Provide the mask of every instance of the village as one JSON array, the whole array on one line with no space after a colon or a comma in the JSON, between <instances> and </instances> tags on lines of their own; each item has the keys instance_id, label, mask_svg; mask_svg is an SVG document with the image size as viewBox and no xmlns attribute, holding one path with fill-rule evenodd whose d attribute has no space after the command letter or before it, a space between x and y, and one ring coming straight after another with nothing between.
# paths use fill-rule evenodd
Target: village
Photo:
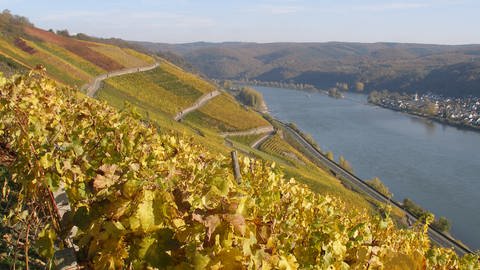
<instances>
[{"instance_id":1,"label":"village","mask_svg":"<svg viewBox=\"0 0 480 270\"><path fill-rule=\"evenodd\" d=\"M387 91L379 92L373 91L369 97L369 102L387 108L436 119L440 121L455 125L480 129L480 97L461 97L453 98L432 94L424 94L420 95L416 94L411 95L392 93Z\"/></svg>"}]
</instances>

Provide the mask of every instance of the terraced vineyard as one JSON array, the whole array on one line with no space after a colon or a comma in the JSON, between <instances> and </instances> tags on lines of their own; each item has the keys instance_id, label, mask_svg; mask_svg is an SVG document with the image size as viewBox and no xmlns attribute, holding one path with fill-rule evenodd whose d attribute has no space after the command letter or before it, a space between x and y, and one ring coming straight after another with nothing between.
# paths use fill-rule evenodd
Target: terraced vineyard
<instances>
[{"instance_id":1,"label":"terraced vineyard","mask_svg":"<svg viewBox=\"0 0 480 270\"><path fill-rule=\"evenodd\" d=\"M201 78L197 75L187 72L171 63L163 60L160 64L160 68L166 72L167 72L174 76L184 83L194 88L203 93L208 93L213 91L217 88L214 85Z\"/></svg>"},{"instance_id":2,"label":"terraced vineyard","mask_svg":"<svg viewBox=\"0 0 480 270\"><path fill-rule=\"evenodd\" d=\"M154 62L153 58L145 54L128 49L100 43L77 40L73 38L57 35L51 32L36 28L32 25L13 20L0 26L0 50L1 54L26 67L32 68L38 65L42 65L47 68L48 75L60 82L67 85L79 87L90 81L94 77L105 72L116 70L127 67L132 67L145 66ZM1 13L2 18L8 17L5 13ZM11 28L17 29L12 33Z\"/></svg>"},{"instance_id":3,"label":"terraced vineyard","mask_svg":"<svg viewBox=\"0 0 480 270\"><path fill-rule=\"evenodd\" d=\"M239 143L235 136L228 139L235 148L248 155L258 159L266 160L275 162L280 169L285 173L286 178L294 178L307 185L313 190L319 194L341 196L342 198L350 208L356 208L371 209L371 205L362 196L357 193L347 189L340 183L340 181L323 170L311 163L308 158L298 151L277 135L270 138L269 146L265 145L269 142L263 142L264 149L253 149L244 143L241 138ZM291 155L296 155L293 159ZM284 153L291 153L285 155Z\"/></svg>"},{"instance_id":4,"label":"terraced vineyard","mask_svg":"<svg viewBox=\"0 0 480 270\"><path fill-rule=\"evenodd\" d=\"M265 141L260 147L261 150L283 159L288 160L292 165L299 166L304 166L308 163L310 166L310 161L304 157L301 153L290 145L277 134L276 134Z\"/></svg>"},{"instance_id":5,"label":"terraced vineyard","mask_svg":"<svg viewBox=\"0 0 480 270\"><path fill-rule=\"evenodd\" d=\"M139 67L154 63L154 59L150 57L145 58L139 53L133 53L134 51L130 49L126 49L106 44L103 44L99 46L92 46L91 49L104 55L112 59L116 59L117 62L124 67L128 68L129 67Z\"/></svg>"},{"instance_id":6,"label":"terraced vineyard","mask_svg":"<svg viewBox=\"0 0 480 270\"><path fill-rule=\"evenodd\" d=\"M1 54L0 55L0 72L4 74L4 75L8 77L16 73L22 72L26 70L26 68L25 67L14 60Z\"/></svg>"},{"instance_id":7,"label":"terraced vineyard","mask_svg":"<svg viewBox=\"0 0 480 270\"><path fill-rule=\"evenodd\" d=\"M101 99L109 101L112 96L119 95L123 96L123 100L128 101L134 104L141 104L154 110L158 110L172 117L183 108L187 107L194 103L203 93L170 73L165 71L161 66L150 71L125 75L105 80L105 85L97 92L97 96Z\"/></svg>"},{"instance_id":8,"label":"terraced vineyard","mask_svg":"<svg viewBox=\"0 0 480 270\"><path fill-rule=\"evenodd\" d=\"M386 209L385 215L373 215L365 208L351 207L338 197L320 195L293 179L289 179L273 164L241 157L239 166L244 180L240 183L234 180L228 159L180 137L160 133L152 126L141 122L135 113L117 111L105 104L77 94L69 89L59 88L39 70L14 80L0 79L0 133L0 145L3 194L0 209L5 218L1 219L0 260L1 268L42 268L52 264L55 252L64 249L72 240L78 248L77 258L82 268L97 269L336 269L476 269L480 267L478 255L457 256L453 250L433 247L426 232L427 225L417 224L411 229L397 230ZM68 222L61 222L54 212L57 203L48 195L62 185L68 195L71 211ZM70 230L73 225L78 227L72 239L62 232Z\"/></svg>"},{"instance_id":9,"label":"terraced vineyard","mask_svg":"<svg viewBox=\"0 0 480 270\"><path fill-rule=\"evenodd\" d=\"M104 84L97 92L96 97L107 102L114 107L121 109L125 108L125 102L127 102L139 112L144 118L154 122L160 129L171 131L176 134L191 136L194 141L207 146L214 151L227 154L229 150L224 145L223 139L215 132L205 126L201 125L197 126L192 123L181 124L173 120L173 116L180 110L193 104L204 92L192 86L193 80L189 81L185 81L181 78L193 78L193 75L188 75L183 71L175 70L171 72L174 66L161 60L159 67L150 71L130 74L112 78L106 80ZM175 75L181 74L180 78Z\"/></svg>"},{"instance_id":10,"label":"terraced vineyard","mask_svg":"<svg viewBox=\"0 0 480 270\"><path fill-rule=\"evenodd\" d=\"M200 124L204 123L204 125L208 126L220 132L236 131L247 130L259 127L267 126L270 124L264 118L254 111L241 105L231 96L226 94L222 94L208 102L207 104L196 111L191 113L185 117L185 120Z\"/></svg>"},{"instance_id":11,"label":"terraced vineyard","mask_svg":"<svg viewBox=\"0 0 480 270\"><path fill-rule=\"evenodd\" d=\"M238 142L243 144L247 146L249 146L256 141L265 135L266 134L256 134L256 135L238 136L234 136L230 137L230 140Z\"/></svg>"}]
</instances>

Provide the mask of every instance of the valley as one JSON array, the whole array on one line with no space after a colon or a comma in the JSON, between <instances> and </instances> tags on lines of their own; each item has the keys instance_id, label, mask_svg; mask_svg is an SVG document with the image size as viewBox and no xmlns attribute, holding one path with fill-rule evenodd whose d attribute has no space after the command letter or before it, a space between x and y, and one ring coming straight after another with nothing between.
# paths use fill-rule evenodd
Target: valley
<instances>
[{"instance_id":1,"label":"valley","mask_svg":"<svg viewBox=\"0 0 480 270\"><path fill-rule=\"evenodd\" d=\"M353 71L360 56L373 55L382 59L392 54L390 49L428 58L425 68L435 59L442 63L457 64L472 56L476 46L466 46L447 62L451 47L389 44L270 44L261 46L262 54L254 55L249 50L258 50L257 44L232 43L222 44L227 54L234 53L239 63L228 63L233 57L218 57L214 44L202 43L176 46L90 37L82 33L70 35L67 30L41 30L26 19L6 11L0 13L0 181L2 188L0 238L0 268L53 269L68 260L73 265L63 267L93 269L242 269L365 268L374 267L392 269L400 265L435 268L464 267L474 269L480 262L478 255L446 233L432 228L433 216L416 217L353 174L354 169L364 179L369 167L384 173L380 166L386 163L366 155L369 151L357 151L358 155L344 149L352 143L341 137L350 136L360 141L357 132L340 132L328 124L350 125L355 122L342 119L340 115L352 116L355 112L341 111L342 102L352 102L351 98L339 101L313 93L258 87L270 109L268 114L262 95L252 89L240 91L243 96L233 95L231 89L212 79L251 79L284 81L296 86L321 87L320 81L328 77L340 88L365 81L367 91L373 86L367 83L371 76L362 77ZM453 235L466 240L471 222L454 223ZM302 57L301 72L284 67L282 63L291 63L292 46L295 56ZM386 182L396 193L414 196L423 189L397 189L393 182ZM449 211L458 204L443 205L433 195L429 201L439 206L433 212ZM328 118L317 131L306 123ZM326 63L333 63L337 71L317 69ZM361 147L376 149L374 142L360 142ZM324 146L324 133L337 138ZM391 172L404 171L404 164L398 162ZM396 65L395 70L411 69L411 64ZM185 63L192 62L193 70L174 63ZM201 56L204 50L211 53L214 60ZM333 62L333 58L349 61L350 65ZM477 238L466 242L477 249ZM338 164L332 158L334 154L342 156ZM357 159L372 161L364 167ZM238 153L238 160L229 158L232 152ZM368 72L377 73L377 63ZM346 105L354 110L359 102ZM317 111L307 112L312 108L332 111ZM476 212L467 204L465 211ZM237 167L240 179L233 172ZM440 60L432 56L439 53ZM281 104L282 97L289 100ZM352 161L353 167L343 156Z\"/></svg>"}]
</instances>

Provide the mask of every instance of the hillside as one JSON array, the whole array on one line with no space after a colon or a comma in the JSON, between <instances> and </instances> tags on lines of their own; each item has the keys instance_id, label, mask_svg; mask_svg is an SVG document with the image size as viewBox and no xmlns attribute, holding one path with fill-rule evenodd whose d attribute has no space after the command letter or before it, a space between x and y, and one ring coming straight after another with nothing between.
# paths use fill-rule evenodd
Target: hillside
<instances>
[{"instance_id":1,"label":"hillside","mask_svg":"<svg viewBox=\"0 0 480 270\"><path fill-rule=\"evenodd\" d=\"M169 133L189 137L196 142L205 146L214 152L228 154L232 149L221 135L222 132L244 131L271 125L262 116L251 109L241 105L231 96L224 92L197 110L185 116L181 123L174 121L173 116L195 102L200 97L219 88L215 85L196 75L190 73L161 58L153 58L135 50L120 40L93 38L83 35L68 36L64 33L57 34L36 28L25 18L6 13L2 13L2 36L0 42L6 49L1 51L4 55L0 62L3 72L7 75L41 64L45 67L49 76L66 85L79 87L92 80L95 76L123 68L147 65L155 61L160 64L158 68L148 71L109 78L103 82L101 87L96 93L97 98L105 101L119 109L125 109L125 101L131 107L135 108L143 118L154 123L159 129ZM254 157L277 161L298 179L307 183L324 193L344 194L345 199L353 204L366 204L360 196L345 189L339 181L318 168L314 170L306 169L264 153L255 152ZM15 43L18 38L35 50L30 55ZM248 145L239 145L248 149Z\"/></svg>"},{"instance_id":2,"label":"hillside","mask_svg":"<svg viewBox=\"0 0 480 270\"><path fill-rule=\"evenodd\" d=\"M451 250L431 248L422 223L409 230L401 230L403 216L384 205L352 190L302 152L274 121L239 103L220 87L161 58L148 56L118 41L72 37L35 28L27 19L3 12L2 17L2 50L1 67L5 74L24 73L9 79L0 78L0 180L3 186L0 212L6 217L0 224L3 237L0 242L0 267L14 265L17 259L28 264L28 252L33 256L32 264L45 265L56 250L72 241L81 248L76 257L87 268L105 269L158 267L243 269L246 265L253 267L295 269L316 265L337 267L375 265L389 267L396 265L475 265L477 258L469 255L461 259ZM78 86L91 81L96 76L121 69L148 65L157 62L154 69L106 78L93 99L68 86ZM60 222L51 192L60 192L65 189L72 208ZM275 131L259 147L251 147L261 134L242 136L229 135L263 128L275 125ZM234 149L240 152L241 184L234 180L228 155ZM175 122L176 115L212 92L221 93ZM79 229L73 239L65 239L65 233L74 225ZM38 64L45 67L26 73L30 66Z\"/></svg>"},{"instance_id":3,"label":"hillside","mask_svg":"<svg viewBox=\"0 0 480 270\"><path fill-rule=\"evenodd\" d=\"M0 77L0 122L2 126L0 141L1 180L5 183L1 206L2 213L8 213L7 223L2 222L2 247L14 251L21 242L24 247L18 253L18 257L27 267L40 268L50 262L55 250L72 241L80 248L77 254L80 265L93 269L150 268L205 269L284 269L325 268L344 269L352 268L417 269L474 269L480 267L478 256L469 255L459 259L452 250L430 246L425 226L418 224L411 229L398 230L388 216L372 216L364 210L348 207L339 198L319 195L294 180L288 180L271 164L242 157L240 165L243 178L241 182L235 181L230 168L230 161L221 155L211 153L203 147L189 142L182 137L160 134L154 126L139 120L137 114L131 111L119 112L102 102L83 96L48 79L40 69L10 80ZM57 206L51 199L51 189L66 188L71 209L62 222L50 211ZM71 240L59 227L69 230L74 224L79 229ZM13 258L3 252L0 256L2 266L8 267Z\"/></svg>"},{"instance_id":4,"label":"hillside","mask_svg":"<svg viewBox=\"0 0 480 270\"><path fill-rule=\"evenodd\" d=\"M120 109L125 109L125 101L147 120L152 122L165 132L189 137L195 142L203 145L211 151L227 155L232 149L228 142L221 136L221 132L243 131L270 125L263 117L251 109L241 105L231 96L224 92L197 110L190 113L180 122L173 121L173 116L184 108L193 104L196 99L218 88L217 87L195 75L189 73L164 60L160 60L160 66L154 70L107 79L96 95L98 99L107 101L111 105ZM268 160L277 162L289 175L309 185L318 192L325 194L335 194L341 196L353 206L360 205L368 207L363 198L359 195L344 188L337 179L317 167L310 164L306 165L290 161L287 157L279 157L260 151L251 148L249 143L235 143L233 147L255 158ZM237 136L230 139L236 140Z\"/></svg>"},{"instance_id":5,"label":"hillside","mask_svg":"<svg viewBox=\"0 0 480 270\"><path fill-rule=\"evenodd\" d=\"M47 68L49 76L60 82L68 85L80 87L91 80L96 76L103 73L124 68L143 66L153 63L154 59L151 57L128 48L123 48L107 44L80 40L57 34L37 28L25 18L11 14L5 10L0 16L0 53L3 58L11 62L15 62L17 66L27 69L32 68L38 65L42 65Z\"/></svg>"},{"instance_id":6,"label":"hillside","mask_svg":"<svg viewBox=\"0 0 480 270\"><path fill-rule=\"evenodd\" d=\"M85 35L67 36L63 33L61 35L35 28L27 19L4 12L1 17L3 21L2 26L3 32L0 44L3 44L10 49L2 52L6 54L1 63L7 75L41 64L45 67L49 76L62 83L72 86L78 86L88 82L78 77L68 69L50 69L60 62L88 75L90 81L97 75L106 73L115 69L149 64L156 60L160 66L153 70L109 78L102 83L100 88L96 93L96 97L107 102L120 110L134 108L145 120L153 123L163 132L188 137L195 142L203 145L213 152L228 154L232 149L221 134L223 132L242 131L269 126L269 122L250 108L240 105L232 96L222 91L220 96L216 97L197 110L185 116L181 123L174 121L173 116L193 103L201 96L218 89L217 86L196 75L187 72L164 59L151 57L134 50L118 39L91 38ZM259 159L275 160L292 175L324 194L329 193L340 194L353 205L367 205L362 197L344 188L339 181L324 171L317 168L313 171L274 157L266 153L255 151L247 145L237 145L249 155ZM39 48L56 48L44 53L34 52L30 55L14 44L17 37ZM28 62L28 65L18 64ZM104 41L109 44L99 43Z\"/></svg>"},{"instance_id":7,"label":"hillside","mask_svg":"<svg viewBox=\"0 0 480 270\"><path fill-rule=\"evenodd\" d=\"M339 42L319 43L271 43L267 44L247 43L213 43L169 44L148 43L144 42L139 44L153 51L160 51L176 53L190 63L197 69L212 78L223 79L244 79L266 81L290 82L311 84L317 87L326 89L334 86L338 83L346 83L352 86L357 82L364 82L366 91L388 89L392 91L407 92L429 92L440 93L451 96L474 95L480 95L478 82L469 78L479 76L478 69L469 69L470 76L466 77L454 72L443 72L443 70L451 66L461 69L480 62L480 45L464 45L458 46L391 43L343 43ZM442 73L444 79L450 82L448 86L440 87L438 72Z\"/></svg>"}]
</instances>

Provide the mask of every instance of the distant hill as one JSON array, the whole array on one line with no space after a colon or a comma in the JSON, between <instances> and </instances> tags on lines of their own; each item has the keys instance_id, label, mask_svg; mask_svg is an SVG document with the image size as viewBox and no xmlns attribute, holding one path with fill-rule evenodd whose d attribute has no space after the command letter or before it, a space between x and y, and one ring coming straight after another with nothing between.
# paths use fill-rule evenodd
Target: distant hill
<instances>
[{"instance_id":1,"label":"distant hill","mask_svg":"<svg viewBox=\"0 0 480 270\"><path fill-rule=\"evenodd\" d=\"M137 43L153 51L171 52L179 55L200 71L210 77L220 79L241 79L303 83L312 84L320 88L334 87L337 82L352 84L363 81L366 91L386 89L403 92L429 92L440 93L451 96L466 95L480 95L480 85L477 80L470 80L479 76L478 69L474 68L480 60L480 45L461 45L457 46L443 45L388 43L345 43L339 42L317 43L270 43L266 44L250 43L211 43L167 44L143 42ZM460 73L456 71L466 71L468 75ZM449 83L442 85L442 80Z\"/></svg>"}]
</instances>

